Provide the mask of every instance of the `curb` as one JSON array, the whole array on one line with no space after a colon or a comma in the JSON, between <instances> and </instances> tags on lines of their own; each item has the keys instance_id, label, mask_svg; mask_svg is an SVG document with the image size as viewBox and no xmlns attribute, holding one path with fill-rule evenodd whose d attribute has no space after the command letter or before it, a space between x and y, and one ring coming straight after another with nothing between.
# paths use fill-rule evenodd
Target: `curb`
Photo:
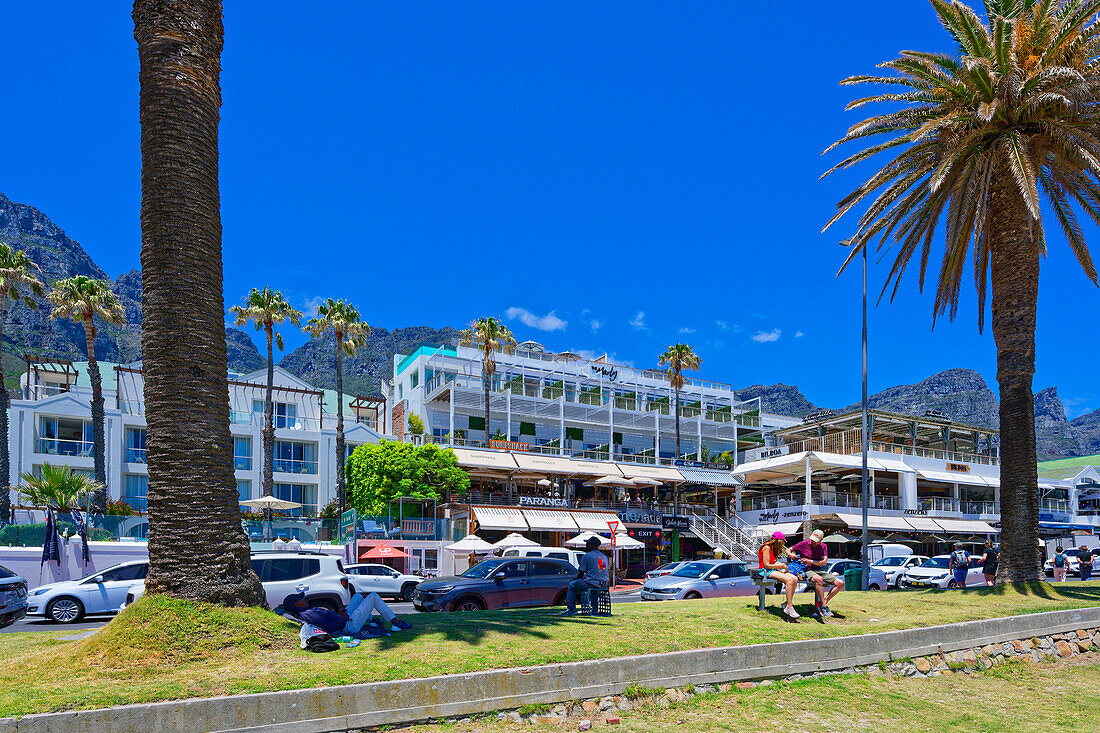
<instances>
[{"instance_id":1,"label":"curb","mask_svg":"<svg viewBox=\"0 0 1100 733\"><path fill-rule=\"evenodd\" d=\"M222 731L268 733L287 730L321 733L490 712L533 703L554 703L619 694L633 683L654 689L744 681L840 670L887 661L932 655L1100 626L1100 606L855 636L684 651L416 679L211 698L201 698L83 711L29 715L18 719L0 719L0 733L92 732L129 733L153 730Z\"/></svg>"}]
</instances>

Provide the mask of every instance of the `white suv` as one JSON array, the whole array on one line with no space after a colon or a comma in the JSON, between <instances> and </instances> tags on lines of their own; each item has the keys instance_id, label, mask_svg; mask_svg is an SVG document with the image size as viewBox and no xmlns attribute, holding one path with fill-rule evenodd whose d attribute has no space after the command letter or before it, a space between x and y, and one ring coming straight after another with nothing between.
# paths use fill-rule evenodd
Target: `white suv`
<instances>
[{"instance_id":1,"label":"white suv","mask_svg":"<svg viewBox=\"0 0 1100 733\"><path fill-rule=\"evenodd\" d=\"M352 584L338 556L304 551L268 551L264 552L254 552L251 556L253 567L265 591L268 607L273 609L281 604L286 596L296 593L302 593L310 605L338 610L346 606L352 594L358 591ZM124 606L128 606L144 594L145 586L142 582L129 587Z\"/></svg>"},{"instance_id":2,"label":"white suv","mask_svg":"<svg viewBox=\"0 0 1100 733\"><path fill-rule=\"evenodd\" d=\"M345 572L351 576L358 592L365 593L374 592L381 596L388 596L407 601L412 601L414 590L424 578L418 576L402 574L391 568L381 563L365 563L347 565Z\"/></svg>"}]
</instances>

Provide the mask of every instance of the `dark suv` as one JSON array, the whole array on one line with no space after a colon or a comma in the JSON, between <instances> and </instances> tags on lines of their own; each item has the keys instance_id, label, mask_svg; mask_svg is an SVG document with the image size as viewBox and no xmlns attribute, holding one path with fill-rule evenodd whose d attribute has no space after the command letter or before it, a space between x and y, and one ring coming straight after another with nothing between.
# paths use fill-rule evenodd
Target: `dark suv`
<instances>
[{"instance_id":1,"label":"dark suv","mask_svg":"<svg viewBox=\"0 0 1100 733\"><path fill-rule=\"evenodd\" d=\"M413 606L420 611L469 611L564 604L568 582L577 577L577 569L566 561L546 558L526 558L521 560L494 558L478 563L460 576L444 578L420 583L413 595Z\"/></svg>"},{"instance_id":2,"label":"dark suv","mask_svg":"<svg viewBox=\"0 0 1100 733\"><path fill-rule=\"evenodd\" d=\"M0 565L0 629L13 624L27 614L28 608L28 584L25 578Z\"/></svg>"}]
</instances>

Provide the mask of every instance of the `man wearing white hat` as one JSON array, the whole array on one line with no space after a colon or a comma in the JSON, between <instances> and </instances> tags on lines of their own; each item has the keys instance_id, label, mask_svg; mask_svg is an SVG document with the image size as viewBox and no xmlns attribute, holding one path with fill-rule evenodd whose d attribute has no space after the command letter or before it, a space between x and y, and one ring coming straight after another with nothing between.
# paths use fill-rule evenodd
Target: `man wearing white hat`
<instances>
[{"instance_id":1,"label":"man wearing white hat","mask_svg":"<svg viewBox=\"0 0 1100 733\"><path fill-rule=\"evenodd\" d=\"M835 573L824 571L824 567L828 560L828 551L823 541L824 533L820 528L813 531L808 540L804 540L792 546L789 552L803 558L806 565L805 579L812 584L817 597L816 610L823 616L830 618L833 614L828 605L829 601L844 588L844 581ZM824 588L826 584L832 585L826 596Z\"/></svg>"}]
</instances>

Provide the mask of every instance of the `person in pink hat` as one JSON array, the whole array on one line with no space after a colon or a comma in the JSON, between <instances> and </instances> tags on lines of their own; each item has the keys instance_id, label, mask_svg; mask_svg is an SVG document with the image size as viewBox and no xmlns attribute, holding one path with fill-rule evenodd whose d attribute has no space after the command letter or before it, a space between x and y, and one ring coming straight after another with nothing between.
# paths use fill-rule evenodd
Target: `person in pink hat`
<instances>
[{"instance_id":1,"label":"person in pink hat","mask_svg":"<svg viewBox=\"0 0 1100 733\"><path fill-rule=\"evenodd\" d=\"M828 551L823 542L824 532L820 529L815 529L809 538L793 545L790 549L791 556L801 558L807 565L805 576L807 581L811 583L817 597L816 610L821 616L830 618L833 614L828 605L834 596L844 589L844 580L834 573L825 571L824 567L828 561ZM830 586L826 593L825 586Z\"/></svg>"},{"instance_id":2,"label":"person in pink hat","mask_svg":"<svg viewBox=\"0 0 1100 733\"><path fill-rule=\"evenodd\" d=\"M759 569L758 573L763 580L774 580L784 584L786 592L786 601L781 607L784 613L793 620L801 617L793 607L793 597L798 580L797 576L788 572L788 566L785 561L787 557L786 538L783 533L776 531L758 550Z\"/></svg>"}]
</instances>

